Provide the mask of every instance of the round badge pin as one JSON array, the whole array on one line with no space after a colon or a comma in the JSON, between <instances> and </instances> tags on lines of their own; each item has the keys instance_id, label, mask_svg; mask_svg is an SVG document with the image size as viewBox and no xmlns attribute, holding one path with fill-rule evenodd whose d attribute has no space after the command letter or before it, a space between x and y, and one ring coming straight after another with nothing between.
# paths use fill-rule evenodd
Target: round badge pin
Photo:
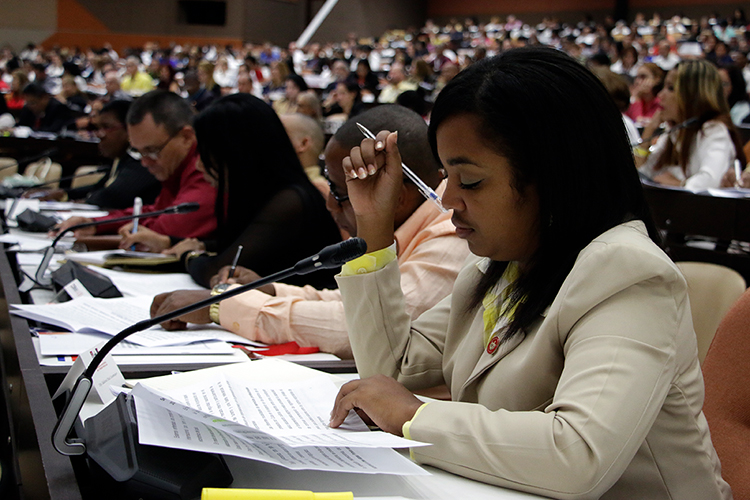
<instances>
[{"instance_id":1,"label":"round badge pin","mask_svg":"<svg viewBox=\"0 0 750 500\"><path fill-rule=\"evenodd\" d=\"M487 347L487 351L490 355L494 354L497 350L500 344L500 340L498 336L493 336L489 343Z\"/></svg>"}]
</instances>

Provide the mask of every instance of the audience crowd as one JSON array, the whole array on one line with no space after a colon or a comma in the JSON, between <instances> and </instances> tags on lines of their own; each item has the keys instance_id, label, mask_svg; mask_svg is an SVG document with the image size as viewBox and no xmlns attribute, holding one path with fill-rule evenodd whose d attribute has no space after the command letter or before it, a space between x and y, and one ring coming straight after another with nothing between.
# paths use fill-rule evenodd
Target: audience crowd
<instances>
[{"instance_id":1,"label":"audience crowd","mask_svg":"<svg viewBox=\"0 0 750 500\"><path fill-rule=\"evenodd\" d=\"M119 53L107 45L98 48L58 47L48 50L32 44L15 53L9 46L0 50L0 92L5 93L9 112L19 118L25 101L32 102L28 110L38 116L43 112L33 110L40 88L70 109L70 120L91 113L91 101L132 98L156 88L177 92L199 112L220 96L236 92L251 93L273 105L279 114L300 112L328 122L326 132L332 133L345 119L377 103L402 103L426 117L437 93L457 73L475 61L517 46L545 45L560 49L589 66L606 66L627 80L632 92L632 107L626 114L642 128L660 104L657 95L666 73L685 59L705 59L725 69L731 77L732 106L740 105L732 114L736 124L747 118L747 92L749 79L747 21L740 8L725 18L716 13L692 20L678 14L666 19L655 13L650 20L639 12L631 24L608 17L599 23L587 18L570 25L549 17L536 25L526 24L511 14L503 22L498 16L483 24L469 18L440 26L428 20L421 29L391 30L377 39L359 39L353 34L338 43L312 43L298 48L293 41L286 47L249 43L239 47L172 45L164 48L153 42ZM64 125L55 122L53 128L88 129L91 122L81 119ZM29 82L37 85L27 90Z\"/></svg>"}]
</instances>

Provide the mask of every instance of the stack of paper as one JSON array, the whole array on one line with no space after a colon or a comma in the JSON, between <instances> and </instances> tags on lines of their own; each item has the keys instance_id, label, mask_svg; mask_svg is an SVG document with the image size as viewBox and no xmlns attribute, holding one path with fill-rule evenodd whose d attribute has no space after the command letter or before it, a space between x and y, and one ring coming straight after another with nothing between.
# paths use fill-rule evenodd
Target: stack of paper
<instances>
[{"instance_id":1,"label":"stack of paper","mask_svg":"<svg viewBox=\"0 0 750 500\"><path fill-rule=\"evenodd\" d=\"M14 232L0 235L0 243L8 243L16 246L11 249L29 252L33 252L42 251L52 245L52 240L46 234L34 233L26 233ZM72 239L62 240L57 244L56 249L60 250L72 247L73 243Z\"/></svg>"},{"instance_id":2,"label":"stack of paper","mask_svg":"<svg viewBox=\"0 0 750 500\"><path fill-rule=\"evenodd\" d=\"M329 414L338 391L329 377L312 371L310 375L295 381L279 381L271 373L292 368L275 359L257 362L237 365L238 369L246 366L261 377L234 377L211 370L204 370L200 382L160 391L140 384L133 389L138 422L140 444L144 444L232 455L280 465L292 469L308 469L347 472L412 475L428 473L391 449L426 445L382 432L370 432L356 413L352 412L340 429L331 429L328 425Z\"/></svg>"},{"instance_id":3,"label":"stack of paper","mask_svg":"<svg viewBox=\"0 0 750 500\"><path fill-rule=\"evenodd\" d=\"M93 298L82 298L59 304L32 305L14 304L11 313L27 318L75 332L115 335L126 328L150 317L149 311L152 298L145 296L109 299ZM166 331L158 325L145 331L131 335L128 340L133 343L149 347L182 345L198 341L216 340L216 331L211 329L175 331Z\"/></svg>"}]
</instances>

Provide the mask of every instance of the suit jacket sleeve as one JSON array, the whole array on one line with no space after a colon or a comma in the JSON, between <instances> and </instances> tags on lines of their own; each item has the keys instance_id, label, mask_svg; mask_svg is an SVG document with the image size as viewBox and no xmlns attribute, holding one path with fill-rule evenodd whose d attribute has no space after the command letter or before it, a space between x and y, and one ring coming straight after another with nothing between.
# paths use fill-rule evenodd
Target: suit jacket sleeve
<instances>
[{"instance_id":1,"label":"suit jacket sleeve","mask_svg":"<svg viewBox=\"0 0 750 500\"><path fill-rule=\"evenodd\" d=\"M532 328L535 339L557 343L564 354L564 365L552 399L540 407L516 412L469 402L432 402L411 422L410 437L433 445L413 450L415 459L470 478L556 498L599 498L621 477L651 429L670 391L696 389L674 387L675 374L691 369L687 364L698 364L692 356L677 356L677 350L691 349L676 333L691 330L684 279L665 257L637 251L627 246L597 244L589 253L580 257L544 318ZM398 378L410 387L432 385L441 369L442 351L450 349L450 333L468 319L462 309L472 285L459 276L452 295L413 324L404 312L393 267L373 273L339 279L352 336L352 345L360 373L365 377L378 371ZM506 384L515 384L523 391L523 380L507 380ZM468 333L481 336L480 329Z\"/></svg>"}]
</instances>

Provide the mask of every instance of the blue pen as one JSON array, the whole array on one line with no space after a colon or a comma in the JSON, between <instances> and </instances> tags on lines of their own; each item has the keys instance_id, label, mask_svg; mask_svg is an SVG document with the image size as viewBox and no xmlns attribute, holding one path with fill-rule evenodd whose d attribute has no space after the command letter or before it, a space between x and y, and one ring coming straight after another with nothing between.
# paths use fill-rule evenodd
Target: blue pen
<instances>
[{"instance_id":1,"label":"blue pen","mask_svg":"<svg viewBox=\"0 0 750 500\"><path fill-rule=\"evenodd\" d=\"M142 199L139 197L134 198L133 215L140 215L142 208ZM137 217L133 222L132 234L136 234L138 230L139 220ZM137 245L131 245L131 251L135 251Z\"/></svg>"},{"instance_id":2,"label":"blue pen","mask_svg":"<svg viewBox=\"0 0 750 500\"><path fill-rule=\"evenodd\" d=\"M404 174L415 184L419 191L425 198L434 202L441 212L445 213L449 211L443 207L441 199L434 190L427 185L410 169L402 162L401 164ZM364 126L359 123L355 123L366 138L376 140L376 136Z\"/></svg>"}]
</instances>

